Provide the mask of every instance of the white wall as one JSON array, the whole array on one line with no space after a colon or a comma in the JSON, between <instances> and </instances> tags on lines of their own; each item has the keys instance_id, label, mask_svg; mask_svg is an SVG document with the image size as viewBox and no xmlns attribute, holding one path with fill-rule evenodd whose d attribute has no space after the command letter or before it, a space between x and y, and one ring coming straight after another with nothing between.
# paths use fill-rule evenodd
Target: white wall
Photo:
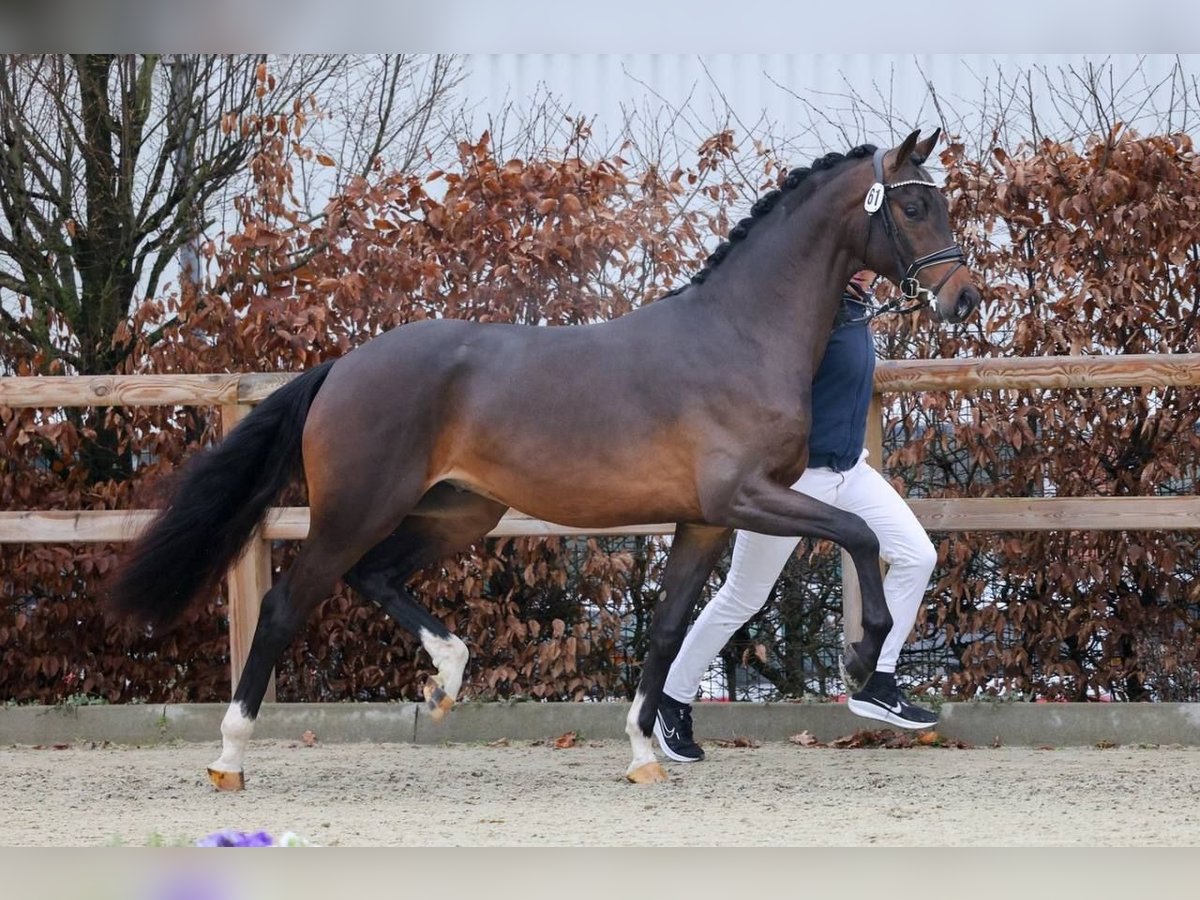
<instances>
[{"instance_id":1,"label":"white wall","mask_svg":"<svg viewBox=\"0 0 1200 900\"><path fill-rule=\"evenodd\" d=\"M713 54L503 53L467 55L463 100L478 131L508 103L526 108L540 90L556 95L568 111L596 117L597 135L619 133L624 109L688 104L695 115L715 120L725 101L747 127L763 117L805 150L845 149L846 143L836 128L819 120L827 117L844 124L852 140L883 143L890 138L880 115L854 116L852 106L889 112L904 126L932 126L939 122L926 82L927 77L945 105L968 119L950 123L957 128L972 125L971 118L986 101L992 109L1000 82L1012 82L1022 73L1032 73L1035 110L1044 129L1052 133L1073 127L1073 112L1055 104L1047 85L1069 83L1092 68L1106 70L1102 82L1124 101L1117 111L1134 124L1154 127L1169 105L1173 70L1177 85L1190 85L1190 106L1200 107L1192 82L1200 75L1200 56L1157 54L994 54L988 55L831 53ZM1191 127L1191 118L1173 124Z\"/></svg>"}]
</instances>

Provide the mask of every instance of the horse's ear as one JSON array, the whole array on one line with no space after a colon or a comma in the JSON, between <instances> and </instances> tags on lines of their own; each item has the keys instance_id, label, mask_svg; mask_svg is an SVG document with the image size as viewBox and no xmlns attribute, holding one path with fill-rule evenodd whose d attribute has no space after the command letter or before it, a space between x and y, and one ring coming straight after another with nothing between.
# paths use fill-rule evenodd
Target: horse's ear
<instances>
[{"instance_id":1,"label":"horse's ear","mask_svg":"<svg viewBox=\"0 0 1200 900\"><path fill-rule=\"evenodd\" d=\"M895 149L891 155L891 159L888 165L889 172L894 173L898 171L910 157L916 145L920 132L918 129L909 134L899 147Z\"/></svg>"},{"instance_id":2,"label":"horse's ear","mask_svg":"<svg viewBox=\"0 0 1200 900\"><path fill-rule=\"evenodd\" d=\"M929 156L936 144L940 136L941 131L940 126L928 137L917 144L912 152L911 161L918 166L923 165Z\"/></svg>"}]
</instances>

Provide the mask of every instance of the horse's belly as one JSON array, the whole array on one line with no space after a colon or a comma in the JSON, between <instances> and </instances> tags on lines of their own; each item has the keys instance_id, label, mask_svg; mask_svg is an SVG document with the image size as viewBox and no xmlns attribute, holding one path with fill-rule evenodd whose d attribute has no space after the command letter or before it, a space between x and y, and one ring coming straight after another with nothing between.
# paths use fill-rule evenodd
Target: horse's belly
<instances>
[{"instance_id":1,"label":"horse's belly","mask_svg":"<svg viewBox=\"0 0 1200 900\"><path fill-rule=\"evenodd\" d=\"M628 525L700 520L701 515L693 479L657 467L653 473L641 467L634 470L614 468L588 470L572 466L550 471L527 466L459 466L444 474L439 480L451 481L538 519L573 527L604 528Z\"/></svg>"}]
</instances>

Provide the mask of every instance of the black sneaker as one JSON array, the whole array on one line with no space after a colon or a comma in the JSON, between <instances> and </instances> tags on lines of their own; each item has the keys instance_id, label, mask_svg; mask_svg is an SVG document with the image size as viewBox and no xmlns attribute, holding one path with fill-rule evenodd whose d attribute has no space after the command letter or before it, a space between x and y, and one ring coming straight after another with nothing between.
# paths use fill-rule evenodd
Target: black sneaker
<instances>
[{"instance_id":1,"label":"black sneaker","mask_svg":"<svg viewBox=\"0 0 1200 900\"><path fill-rule=\"evenodd\" d=\"M703 750L694 740L690 705L682 703L664 694L660 700L654 725L653 732L664 754L669 758L678 762L695 762L703 760L705 755Z\"/></svg>"},{"instance_id":2,"label":"black sneaker","mask_svg":"<svg viewBox=\"0 0 1200 900\"><path fill-rule=\"evenodd\" d=\"M864 689L851 696L848 702L849 710L859 716L875 719L904 729L921 729L935 725L939 717L936 713L910 703L897 686L893 673L877 672L873 673Z\"/></svg>"}]
</instances>

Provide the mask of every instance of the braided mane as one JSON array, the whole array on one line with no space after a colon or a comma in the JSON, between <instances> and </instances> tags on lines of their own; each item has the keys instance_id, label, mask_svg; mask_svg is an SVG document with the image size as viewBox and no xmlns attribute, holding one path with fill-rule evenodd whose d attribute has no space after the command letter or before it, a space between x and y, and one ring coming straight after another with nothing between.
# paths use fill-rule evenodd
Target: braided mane
<instances>
[{"instance_id":1,"label":"braided mane","mask_svg":"<svg viewBox=\"0 0 1200 900\"><path fill-rule=\"evenodd\" d=\"M752 205L749 216L740 220L731 230L728 236L707 258L702 268L691 277L689 284L702 284L714 268L748 235L751 228L772 210L784 196L798 188L813 173L830 169L848 160L857 160L873 155L877 148L873 145L865 144L853 148L846 153L831 152L813 161L809 167L800 167L790 170L778 187L763 195ZM679 294L690 285L685 285L669 292L666 296Z\"/></svg>"}]
</instances>

